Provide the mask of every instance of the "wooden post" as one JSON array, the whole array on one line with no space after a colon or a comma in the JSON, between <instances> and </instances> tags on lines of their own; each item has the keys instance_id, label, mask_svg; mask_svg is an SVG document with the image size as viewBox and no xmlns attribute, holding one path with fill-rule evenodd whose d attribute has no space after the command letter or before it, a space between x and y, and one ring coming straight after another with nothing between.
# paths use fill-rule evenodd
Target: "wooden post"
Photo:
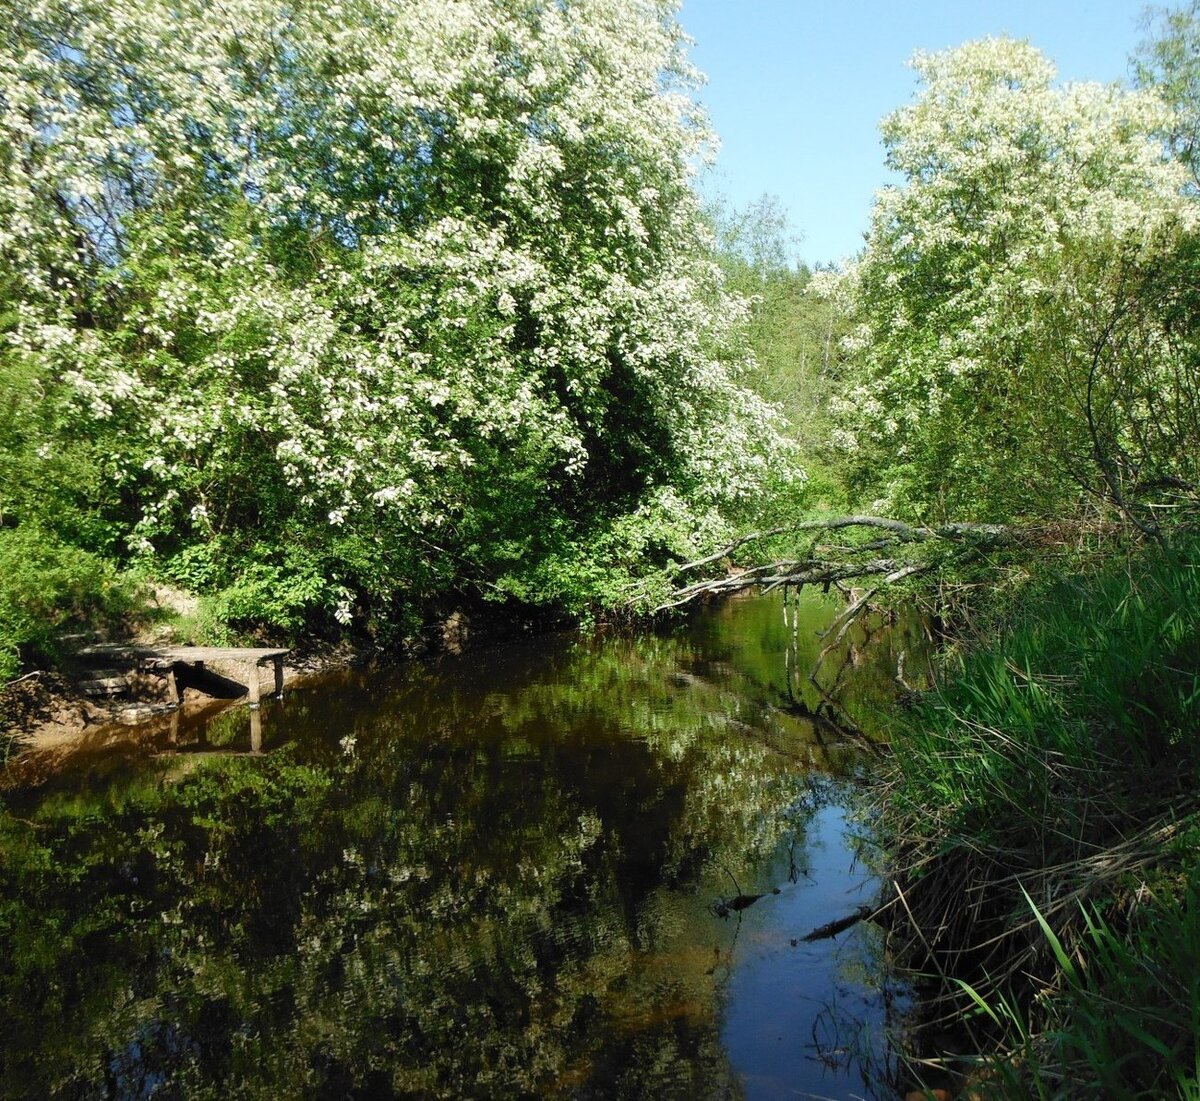
<instances>
[{"instance_id":1,"label":"wooden post","mask_svg":"<svg viewBox=\"0 0 1200 1101\"><path fill-rule=\"evenodd\" d=\"M168 669L167 680L170 698L173 703L180 704L182 697L177 678L175 666L173 663Z\"/></svg>"},{"instance_id":2,"label":"wooden post","mask_svg":"<svg viewBox=\"0 0 1200 1101\"><path fill-rule=\"evenodd\" d=\"M282 700L283 694L284 679L283 666L283 655L276 655L273 660L274 666L274 685L275 697Z\"/></svg>"},{"instance_id":3,"label":"wooden post","mask_svg":"<svg viewBox=\"0 0 1200 1101\"><path fill-rule=\"evenodd\" d=\"M257 707L253 707L250 713L250 745L252 754L262 754L262 725L261 712Z\"/></svg>"},{"instance_id":4,"label":"wooden post","mask_svg":"<svg viewBox=\"0 0 1200 1101\"><path fill-rule=\"evenodd\" d=\"M246 667L249 675L248 682L248 690L250 706L256 708L260 705L260 696L259 669L257 663L247 663Z\"/></svg>"}]
</instances>

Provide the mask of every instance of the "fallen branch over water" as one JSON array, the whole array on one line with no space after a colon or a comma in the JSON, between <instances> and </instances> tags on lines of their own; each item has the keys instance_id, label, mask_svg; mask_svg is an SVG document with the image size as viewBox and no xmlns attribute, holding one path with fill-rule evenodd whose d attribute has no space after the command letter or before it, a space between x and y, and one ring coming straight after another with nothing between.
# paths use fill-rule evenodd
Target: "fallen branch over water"
<instances>
[{"instance_id":1,"label":"fallen branch over water","mask_svg":"<svg viewBox=\"0 0 1200 1101\"><path fill-rule=\"evenodd\" d=\"M747 544L788 534L862 527L889 531L900 542L923 542L936 539L955 541L973 540L1000 543L1019 541L1020 530L1001 525L954 523L933 527L915 526L890 518L867 515L851 515L801 522L749 533L734 540L721 549L707 556L677 567L679 573L689 572L720 561Z\"/></svg>"},{"instance_id":2,"label":"fallen branch over water","mask_svg":"<svg viewBox=\"0 0 1200 1101\"><path fill-rule=\"evenodd\" d=\"M677 588L666 601L653 610L658 613L676 609L705 596L724 595L758 586L765 593L780 586L826 585L868 577L881 578L879 584L887 585L936 567L938 559L912 562L892 557L861 557L864 553L939 541L974 550L1017 544L1029 538L1030 533L1022 529L990 524L951 523L933 527L912 525L889 518L862 514L809 521L748 533L711 554L675 567L677 576L703 569L725 560L742 547L780 536L858 528L881 530L888 533L886 537L864 545L820 548L824 556L818 559L813 552L806 557L772 562L720 577L694 582Z\"/></svg>"}]
</instances>

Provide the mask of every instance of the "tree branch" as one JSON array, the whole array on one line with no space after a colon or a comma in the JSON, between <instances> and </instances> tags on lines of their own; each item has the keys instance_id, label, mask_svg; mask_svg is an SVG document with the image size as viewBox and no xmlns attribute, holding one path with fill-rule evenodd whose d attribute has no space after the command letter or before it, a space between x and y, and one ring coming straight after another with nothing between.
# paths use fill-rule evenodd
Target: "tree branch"
<instances>
[{"instance_id":1,"label":"tree branch","mask_svg":"<svg viewBox=\"0 0 1200 1101\"><path fill-rule=\"evenodd\" d=\"M934 567L932 562L906 563L893 558L855 559L855 555L900 544L942 541L979 547L1014 544L1025 540L1030 532L999 524L949 523L933 527L912 525L890 518L862 514L800 522L743 535L712 554L674 567L677 574L697 570L725 559L742 546L779 535L864 527L889 532L892 538L858 546L822 549L843 552L847 558L785 560L746 569L734 575L695 582L676 589L669 599L654 609L655 614L679 608L703 596L728 594L756 586L766 592L780 586L826 585L845 580L884 575L881 584L890 584Z\"/></svg>"},{"instance_id":2,"label":"tree branch","mask_svg":"<svg viewBox=\"0 0 1200 1101\"><path fill-rule=\"evenodd\" d=\"M937 539L960 541L970 539L1001 542L1012 541L1017 534L1017 530L1004 525L961 523L950 523L935 527L913 526L895 519L865 515L850 515L784 525L758 532L752 532L738 538L712 554L676 567L676 573L684 573L718 562L746 544L785 534L792 534L811 531L831 531L854 527L863 527L889 531L901 542L922 542Z\"/></svg>"}]
</instances>

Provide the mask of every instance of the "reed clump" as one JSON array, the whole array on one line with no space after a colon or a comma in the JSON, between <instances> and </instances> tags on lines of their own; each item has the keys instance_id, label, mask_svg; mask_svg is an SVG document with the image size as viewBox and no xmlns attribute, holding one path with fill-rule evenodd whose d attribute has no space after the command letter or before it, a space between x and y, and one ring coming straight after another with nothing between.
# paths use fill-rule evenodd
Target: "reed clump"
<instances>
[{"instance_id":1,"label":"reed clump","mask_svg":"<svg viewBox=\"0 0 1200 1101\"><path fill-rule=\"evenodd\" d=\"M1096 573L1049 584L1019 619L995 630L988 644L957 656L936 687L903 717L884 794L889 847L894 859L883 911L897 954L930 978L929 1016L942 1028L952 1025L967 1049L1001 1052L971 1088L999 1096L1114 1097L1200 1096L1200 540L1191 537L1134 553Z\"/></svg>"}]
</instances>

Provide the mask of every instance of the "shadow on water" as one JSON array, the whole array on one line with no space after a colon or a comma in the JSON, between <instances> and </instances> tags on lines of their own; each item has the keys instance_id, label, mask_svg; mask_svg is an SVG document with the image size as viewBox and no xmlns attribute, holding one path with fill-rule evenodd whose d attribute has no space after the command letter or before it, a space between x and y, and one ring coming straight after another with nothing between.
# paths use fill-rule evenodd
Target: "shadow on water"
<instances>
[{"instance_id":1,"label":"shadow on water","mask_svg":"<svg viewBox=\"0 0 1200 1101\"><path fill-rule=\"evenodd\" d=\"M803 943L802 934L867 900L873 887L845 818L879 711L893 695L897 653L922 654L914 627L857 624L809 680L840 604L808 598L736 600L702 612L675 632L593 640L551 639L410 667L340 673L251 715L244 707L159 730L62 762L40 782L8 787L0 811L0 1095L7 1098L406 1097L732 1098L893 1096L886 1032L904 1008L903 993L891 987L870 927L858 926L836 940Z\"/></svg>"}]
</instances>

